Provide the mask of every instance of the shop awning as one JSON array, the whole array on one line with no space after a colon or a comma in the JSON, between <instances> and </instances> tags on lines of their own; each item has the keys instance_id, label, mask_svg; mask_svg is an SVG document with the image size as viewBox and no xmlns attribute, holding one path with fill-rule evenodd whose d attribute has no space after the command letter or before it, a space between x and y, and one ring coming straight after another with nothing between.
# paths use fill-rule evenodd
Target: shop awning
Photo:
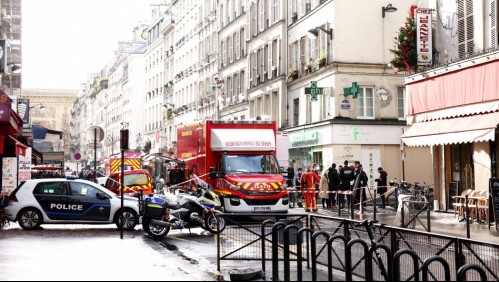
<instances>
[{"instance_id":1,"label":"shop awning","mask_svg":"<svg viewBox=\"0 0 499 282\"><path fill-rule=\"evenodd\" d=\"M9 137L14 143L15 141L15 151L16 155L26 156L26 150L28 147L28 146L24 144L17 140L17 138L11 135L9 135Z\"/></svg>"},{"instance_id":2,"label":"shop awning","mask_svg":"<svg viewBox=\"0 0 499 282\"><path fill-rule=\"evenodd\" d=\"M0 155L3 154L4 150L4 145L5 137L4 135L0 135Z\"/></svg>"},{"instance_id":3,"label":"shop awning","mask_svg":"<svg viewBox=\"0 0 499 282\"><path fill-rule=\"evenodd\" d=\"M417 123L413 124L401 137L403 142L408 146L428 146L474 142L493 141L495 138L495 131L499 122L499 111L493 113L439 120Z\"/></svg>"}]
</instances>

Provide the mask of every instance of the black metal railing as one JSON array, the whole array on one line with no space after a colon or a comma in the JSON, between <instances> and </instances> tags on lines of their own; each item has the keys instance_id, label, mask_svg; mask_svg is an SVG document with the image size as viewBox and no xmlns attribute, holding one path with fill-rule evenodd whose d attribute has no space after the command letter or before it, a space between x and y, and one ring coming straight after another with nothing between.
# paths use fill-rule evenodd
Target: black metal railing
<instances>
[{"instance_id":1,"label":"black metal railing","mask_svg":"<svg viewBox=\"0 0 499 282\"><path fill-rule=\"evenodd\" d=\"M369 228L355 220L308 214L259 214L252 216L250 221L246 220L247 215L239 216L224 214L228 227L218 238L219 257L218 264L220 271L220 260L261 260L263 273L271 273L272 280L278 281L280 277L289 282L292 277L298 281L310 278L315 281L351 280L360 279L382 281L389 280L412 281L444 281L485 280L499 281L499 245L426 232L374 224ZM268 260L272 260L270 272L266 270Z\"/></svg>"}]
</instances>

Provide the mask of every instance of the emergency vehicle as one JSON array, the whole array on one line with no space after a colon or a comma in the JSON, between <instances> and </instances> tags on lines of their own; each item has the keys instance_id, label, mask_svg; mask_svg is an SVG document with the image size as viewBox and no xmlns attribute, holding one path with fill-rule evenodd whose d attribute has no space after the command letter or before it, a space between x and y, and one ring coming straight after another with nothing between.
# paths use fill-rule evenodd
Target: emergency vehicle
<instances>
[{"instance_id":1,"label":"emergency vehicle","mask_svg":"<svg viewBox=\"0 0 499 282\"><path fill-rule=\"evenodd\" d=\"M208 121L178 127L177 134L177 157L184 162L187 170L186 175L195 175L210 184L221 198L224 208L226 212L287 212L289 203L286 184L276 157L276 122L264 121Z\"/></svg>"},{"instance_id":2,"label":"emergency vehicle","mask_svg":"<svg viewBox=\"0 0 499 282\"><path fill-rule=\"evenodd\" d=\"M112 173L120 171L121 167L121 160L120 156L115 158L110 158L105 160L105 167L106 175L108 176ZM125 154L124 164L125 168L125 170L137 169L141 169L141 160L140 156L138 157L129 157Z\"/></svg>"},{"instance_id":3,"label":"emergency vehicle","mask_svg":"<svg viewBox=\"0 0 499 282\"><path fill-rule=\"evenodd\" d=\"M129 196L133 196L142 189L145 195L151 194L153 191L153 187L152 178L148 171L144 169L133 169L129 170L124 170L124 193ZM104 187L110 190L112 192L121 195L121 171L117 171L119 172L114 172L109 175Z\"/></svg>"}]
</instances>

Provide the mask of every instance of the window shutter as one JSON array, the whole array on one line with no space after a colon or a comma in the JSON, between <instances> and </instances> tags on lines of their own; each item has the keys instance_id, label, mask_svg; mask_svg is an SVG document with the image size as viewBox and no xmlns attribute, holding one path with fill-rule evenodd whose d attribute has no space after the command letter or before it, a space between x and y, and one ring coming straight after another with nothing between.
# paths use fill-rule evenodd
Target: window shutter
<instances>
[{"instance_id":1,"label":"window shutter","mask_svg":"<svg viewBox=\"0 0 499 282\"><path fill-rule=\"evenodd\" d=\"M497 0L491 0L490 3L490 47L494 48L496 47L498 43L497 24Z\"/></svg>"},{"instance_id":2,"label":"window shutter","mask_svg":"<svg viewBox=\"0 0 499 282\"><path fill-rule=\"evenodd\" d=\"M268 54L267 56L268 60L267 71L269 80L271 77L272 79L272 66L273 62L272 57L273 59L272 53L273 49L272 42L271 40L268 44Z\"/></svg>"},{"instance_id":3,"label":"window shutter","mask_svg":"<svg viewBox=\"0 0 499 282\"><path fill-rule=\"evenodd\" d=\"M465 57L467 53L472 53L474 50L474 25L473 4L473 0L458 0L458 49L459 57L461 58Z\"/></svg>"}]
</instances>

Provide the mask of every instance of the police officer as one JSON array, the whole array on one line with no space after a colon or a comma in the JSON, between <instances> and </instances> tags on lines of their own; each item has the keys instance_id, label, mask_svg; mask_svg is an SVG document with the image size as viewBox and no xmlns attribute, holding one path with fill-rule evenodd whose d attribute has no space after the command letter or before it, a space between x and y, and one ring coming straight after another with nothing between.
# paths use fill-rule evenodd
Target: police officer
<instances>
[{"instance_id":1,"label":"police officer","mask_svg":"<svg viewBox=\"0 0 499 282\"><path fill-rule=\"evenodd\" d=\"M352 179L353 172L351 168L349 167L348 162L346 159L344 162L344 166L340 171L339 175L341 183L340 187L340 191L351 191L351 185L350 183ZM339 201L341 205L340 208L344 208L345 206L344 207L345 200L344 202L344 197L339 197L338 201ZM350 205L350 197L349 195L345 195L345 196L347 200L347 204Z\"/></svg>"}]
</instances>

